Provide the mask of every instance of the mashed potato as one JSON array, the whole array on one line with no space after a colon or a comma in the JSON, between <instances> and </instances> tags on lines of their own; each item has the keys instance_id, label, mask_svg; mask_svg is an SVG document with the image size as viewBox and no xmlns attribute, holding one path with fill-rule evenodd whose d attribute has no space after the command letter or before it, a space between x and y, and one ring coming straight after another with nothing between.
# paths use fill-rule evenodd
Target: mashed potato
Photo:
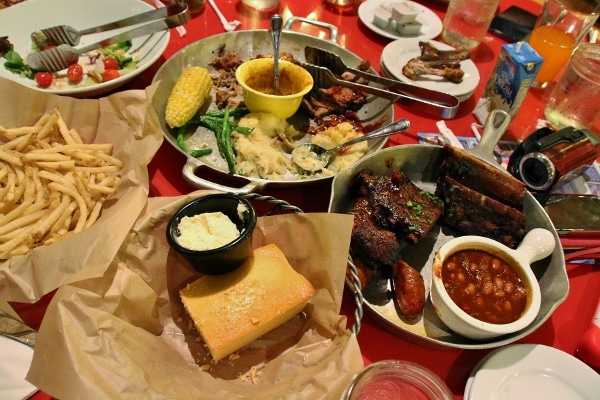
<instances>
[{"instance_id":1,"label":"mashed potato","mask_svg":"<svg viewBox=\"0 0 600 400\"><path fill-rule=\"evenodd\" d=\"M280 119L269 113L249 113L237 123L241 126L254 128L251 134L247 135L238 134L233 136L232 144L236 151L236 169L239 174L252 177L258 177L266 179L279 180L283 179L285 175L298 173L297 169L287 154L291 149L283 148L303 135L285 120Z\"/></svg>"},{"instance_id":2,"label":"mashed potato","mask_svg":"<svg viewBox=\"0 0 600 400\"><path fill-rule=\"evenodd\" d=\"M327 149L329 149L364 135L362 132L356 130L350 122L343 122L318 133L312 138L311 142L319 145ZM366 141L352 145L341 150L331 161L327 169L332 174L336 173L345 168L353 164L365 155L368 149L368 145Z\"/></svg>"},{"instance_id":3,"label":"mashed potato","mask_svg":"<svg viewBox=\"0 0 600 400\"><path fill-rule=\"evenodd\" d=\"M236 167L238 174L246 176L274 180L282 180L309 174L316 177L330 176L359 160L368 151L368 144L363 142L344 149L333 159L327 168L315 173L310 173L301 169L292 159L291 152L297 145L307 141L304 132L300 132L285 120L280 119L269 113L249 113L237 123L241 126L254 128L251 134L247 135L239 134L233 135L232 144L236 152ZM308 135L311 143L317 144L327 149L334 147L363 135L360 131L356 130L350 122L344 122L313 135Z\"/></svg>"}]
</instances>

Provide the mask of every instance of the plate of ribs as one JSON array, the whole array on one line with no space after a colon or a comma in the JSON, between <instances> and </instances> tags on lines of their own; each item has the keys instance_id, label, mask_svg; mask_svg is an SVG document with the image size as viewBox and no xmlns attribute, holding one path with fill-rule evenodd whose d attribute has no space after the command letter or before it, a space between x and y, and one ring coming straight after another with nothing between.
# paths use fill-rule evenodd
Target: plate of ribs
<instances>
[{"instance_id":1,"label":"plate of ribs","mask_svg":"<svg viewBox=\"0 0 600 400\"><path fill-rule=\"evenodd\" d=\"M472 95L480 81L480 75L476 66L471 59L468 50L454 48L444 43L431 40L427 41L420 41L415 45L409 45L401 41L393 41L385 47L380 60L381 68L384 74L407 83L422 87L447 93L456 96L459 100L464 101Z\"/></svg>"},{"instance_id":2,"label":"plate of ribs","mask_svg":"<svg viewBox=\"0 0 600 400\"><path fill-rule=\"evenodd\" d=\"M506 345L526 336L543 324L566 298L569 288L564 257L558 236L547 214L523 184L500 167L493 155L493 148L508 124L509 118L506 113L496 110L490 114L484 132L489 138L470 151L447 146L421 144L395 146L378 151L339 173L333 180L329 212L350 213L355 216L350 249L351 262L346 282L350 289L362 292L365 309L384 329L413 343L436 348L486 349ZM466 338L450 330L438 317L429 299L434 253L451 238L466 235L486 236L515 249L527 232L535 228L545 228L553 233L557 245L550 257L531 264L542 291L542 306L534 322L521 331L498 338L479 341ZM493 122L500 112L504 117L503 129L496 129Z\"/></svg>"}]
</instances>

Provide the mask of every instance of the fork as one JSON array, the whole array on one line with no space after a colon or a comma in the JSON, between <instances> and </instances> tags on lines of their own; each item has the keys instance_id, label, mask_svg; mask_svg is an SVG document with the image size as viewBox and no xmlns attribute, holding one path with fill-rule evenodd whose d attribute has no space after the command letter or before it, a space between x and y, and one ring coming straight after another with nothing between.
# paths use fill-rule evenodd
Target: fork
<instances>
[{"instance_id":1,"label":"fork","mask_svg":"<svg viewBox=\"0 0 600 400\"><path fill-rule=\"evenodd\" d=\"M104 47L134 38L151 34L169 28L173 28L181 25L189 21L190 17L186 4L185 11L171 17L165 19L152 22L122 33L102 40L80 48L76 48L63 44L50 49L32 53L27 56L27 63L31 69L38 71L56 72L64 69L73 64L78 62L80 55L95 49Z\"/></svg>"},{"instance_id":2,"label":"fork","mask_svg":"<svg viewBox=\"0 0 600 400\"><path fill-rule=\"evenodd\" d=\"M11 315L4 312L5 311L0 311L0 336L2 336L18 341L31 347L35 347L35 341L37 332L26 325L22 322Z\"/></svg>"},{"instance_id":3,"label":"fork","mask_svg":"<svg viewBox=\"0 0 600 400\"><path fill-rule=\"evenodd\" d=\"M348 72L372 82L378 83L389 89L397 95L395 101L402 100L403 104L409 106L413 106L416 111L420 111L432 114L445 119L453 118L457 113L459 102L458 98L449 94L408 84L400 81L383 77L350 67L346 64L339 55L324 49L312 46L305 46L305 58L308 63L324 67L338 75ZM362 85L369 87L373 86Z\"/></svg>"},{"instance_id":4,"label":"fork","mask_svg":"<svg viewBox=\"0 0 600 400\"><path fill-rule=\"evenodd\" d=\"M102 25L81 30L77 30L71 26L65 25L60 25L46 28L36 31L31 34L31 39L36 46L41 49L52 43L59 44L67 44L73 46L79 44L80 38L85 35L107 31L164 18L184 12L187 8L187 4L183 3L173 3L166 7L159 8Z\"/></svg>"}]
</instances>

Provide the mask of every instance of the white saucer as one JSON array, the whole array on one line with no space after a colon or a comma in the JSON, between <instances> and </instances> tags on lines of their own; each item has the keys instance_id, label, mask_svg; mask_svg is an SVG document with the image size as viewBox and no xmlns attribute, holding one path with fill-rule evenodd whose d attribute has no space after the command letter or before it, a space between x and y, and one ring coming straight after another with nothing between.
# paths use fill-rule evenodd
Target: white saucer
<instances>
[{"instance_id":1,"label":"white saucer","mask_svg":"<svg viewBox=\"0 0 600 400\"><path fill-rule=\"evenodd\" d=\"M418 35L408 36L403 36L395 31L382 29L373 23L374 11L377 7L383 4L390 4L397 0L368 0L360 4L358 11L358 17L368 28L377 33L388 38L401 40L407 43L418 43L419 41L428 40L436 37L441 33L442 27L442 22L438 16L430 9L412 1L403 1L410 4L420 12L416 18L422 25Z\"/></svg>"},{"instance_id":2,"label":"white saucer","mask_svg":"<svg viewBox=\"0 0 600 400\"><path fill-rule=\"evenodd\" d=\"M469 400L483 399L506 400L542 399L547 400L590 400L597 399L600 392L600 375L580 360L560 350L543 345L523 344L517 344L504 347L491 353L482 360L474 370L468 380L465 390L464 399Z\"/></svg>"},{"instance_id":3,"label":"white saucer","mask_svg":"<svg viewBox=\"0 0 600 400\"><path fill-rule=\"evenodd\" d=\"M402 40L397 40L388 44L384 49L381 56L381 60L382 68L386 70L391 77L413 85L450 94L455 96L462 101L468 98L472 95L480 81L480 74L475 64L470 60L461 61L461 68L464 72L463 82L459 83L454 83L447 80L442 77L429 75L418 77L417 81L407 77L402 73L402 69L410 59L419 57L421 53L418 43L408 45ZM451 46L437 41L429 40L435 47L441 50L453 49Z\"/></svg>"},{"instance_id":4,"label":"white saucer","mask_svg":"<svg viewBox=\"0 0 600 400\"><path fill-rule=\"evenodd\" d=\"M25 378L29 370L33 355L33 349L21 343L0 335L0 352L2 355L0 358L0 398L7 400L25 398L38 389L26 380Z\"/></svg>"}]
</instances>

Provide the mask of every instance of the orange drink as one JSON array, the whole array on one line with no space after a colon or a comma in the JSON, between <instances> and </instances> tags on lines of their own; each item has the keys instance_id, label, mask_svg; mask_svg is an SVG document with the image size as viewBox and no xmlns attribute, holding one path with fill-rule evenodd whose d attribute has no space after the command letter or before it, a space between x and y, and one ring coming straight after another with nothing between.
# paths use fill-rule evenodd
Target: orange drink
<instances>
[{"instance_id":1,"label":"orange drink","mask_svg":"<svg viewBox=\"0 0 600 400\"><path fill-rule=\"evenodd\" d=\"M544 25L538 27L532 31L529 41L529 43L544 60L544 61L535 79L538 82L544 83L553 80L556 75L569 59L576 45L576 38L566 32L562 29L555 26Z\"/></svg>"},{"instance_id":2,"label":"orange drink","mask_svg":"<svg viewBox=\"0 0 600 400\"><path fill-rule=\"evenodd\" d=\"M537 20L528 42L544 60L540 70L535 79L534 86L544 87L555 78L558 73L568 60L573 52L574 48L580 43L583 37L587 34L598 18L600 10L600 2L584 0L545 0L542 11Z\"/></svg>"}]
</instances>

